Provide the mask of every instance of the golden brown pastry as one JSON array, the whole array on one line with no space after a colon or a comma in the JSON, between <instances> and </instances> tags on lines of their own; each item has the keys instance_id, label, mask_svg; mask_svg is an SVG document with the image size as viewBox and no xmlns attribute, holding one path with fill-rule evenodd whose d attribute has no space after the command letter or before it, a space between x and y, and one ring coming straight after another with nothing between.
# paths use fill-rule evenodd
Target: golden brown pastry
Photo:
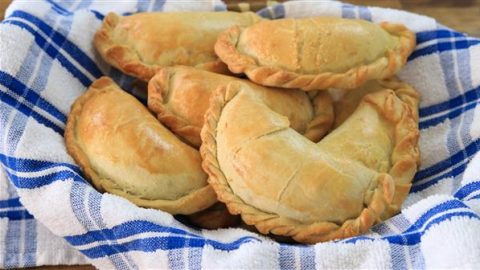
<instances>
[{"instance_id":1,"label":"golden brown pastry","mask_svg":"<svg viewBox=\"0 0 480 270\"><path fill-rule=\"evenodd\" d=\"M365 84L357 89L351 91L345 92L343 96L334 102L334 108L335 116L334 129L340 125L353 113L364 96L370 93L376 92L385 89L390 89L398 93L402 91L406 88L412 88L409 85L401 81L397 77L393 77L388 79L382 80L375 80L369 81ZM417 108L418 106L418 99L415 99L415 103L411 103L412 107ZM415 116L418 123L418 110L414 110ZM404 99L406 102L405 98L409 96L405 95L398 95ZM330 89L333 91L337 91L340 89Z\"/></svg>"},{"instance_id":2,"label":"golden brown pastry","mask_svg":"<svg viewBox=\"0 0 480 270\"><path fill-rule=\"evenodd\" d=\"M243 90L244 85L230 84L226 87L221 87L213 96L201 134L203 142L201 149L203 167L209 175L209 180L220 200L225 203L232 214L240 214L247 224L255 225L260 232L288 236L299 242L310 243L354 236L365 232L384 215L388 217L390 209L397 208L401 204L396 187L409 185L417 168L419 158L418 147L418 124L414 111L418 109L412 105L419 99L417 93L410 87L398 92L387 89L365 96L353 114L341 125L316 144L308 140L289 127L287 118L274 112L259 99Z\"/></svg>"},{"instance_id":3,"label":"golden brown pastry","mask_svg":"<svg viewBox=\"0 0 480 270\"><path fill-rule=\"evenodd\" d=\"M305 92L274 88L268 88L240 79L184 66L175 66L161 69L150 81L148 89L148 107L157 114L159 120L167 126L175 133L194 146L199 147L201 143L200 132L204 122L204 115L209 105L210 96L218 86L232 82L243 83L260 97L265 104L277 112L288 117L291 127L313 141L319 141L330 128L333 122L333 107L331 97L326 93L322 92L311 98Z\"/></svg>"},{"instance_id":4,"label":"golden brown pastry","mask_svg":"<svg viewBox=\"0 0 480 270\"><path fill-rule=\"evenodd\" d=\"M155 117L135 98L122 90L109 77L102 77L94 82L86 92L75 101L70 112L65 133L66 146L68 151L80 166L85 175L97 189L121 196L140 206L159 209L175 214L191 214L207 208L216 202L216 195L207 182L207 175L201 170L201 158L199 152L182 142L167 129L161 125Z\"/></svg>"},{"instance_id":5,"label":"golden brown pastry","mask_svg":"<svg viewBox=\"0 0 480 270\"><path fill-rule=\"evenodd\" d=\"M384 22L378 25L362 20L327 17L314 17L299 19L284 19L268 21L260 21L250 27L233 26L220 35L215 45L215 51L221 60L225 62L233 73L244 73L253 81L262 85L289 88L299 88L307 91L332 87L350 89L358 87L368 80L392 77L406 62L407 58L415 47L415 35L402 25Z\"/></svg>"},{"instance_id":6,"label":"golden brown pastry","mask_svg":"<svg viewBox=\"0 0 480 270\"><path fill-rule=\"evenodd\" d=\"M109 13L104 19L102 26L94 36L94 45L104 60L123 72L146 81L150 79L158 69L164 66L181 65L194 66L216 72L224 73L228 71L224 64L215 55L213 47L219 33L233 25L247 26L261 19L253 13L217 12L158 12L156 13L141 13L128 16L120 16L114 13Z\"/></svg>"}]
</instances>

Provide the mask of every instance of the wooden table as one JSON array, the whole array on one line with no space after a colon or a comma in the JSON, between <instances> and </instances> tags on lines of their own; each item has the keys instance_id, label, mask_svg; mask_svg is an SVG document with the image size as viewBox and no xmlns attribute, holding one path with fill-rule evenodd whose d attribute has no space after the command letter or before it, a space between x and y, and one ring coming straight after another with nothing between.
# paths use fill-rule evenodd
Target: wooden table
<instances>
[{"instance_id":1,"label":"wooden table","mask_svg":"<svg viewBox=\"0 0 480 270\"><path fill-rule=\"evenodd\" d=\"M480 37L480 0L347 0L343 2L359 5L375 6L400 9L429 16L435 18L441 23L458 31L465 32L472 36ZM255 9L259 6L265 6L265 1L225 0L230 9L238 9L238 3L243 3L248 2L251 8ZM96 269L92 266L85 265L81 266L55 266L32 268L30 269L65 270L89 270ZM7 7L11 0L0 0L0 20L2 20L5 8Z\"/></svg>"}]
</instances>

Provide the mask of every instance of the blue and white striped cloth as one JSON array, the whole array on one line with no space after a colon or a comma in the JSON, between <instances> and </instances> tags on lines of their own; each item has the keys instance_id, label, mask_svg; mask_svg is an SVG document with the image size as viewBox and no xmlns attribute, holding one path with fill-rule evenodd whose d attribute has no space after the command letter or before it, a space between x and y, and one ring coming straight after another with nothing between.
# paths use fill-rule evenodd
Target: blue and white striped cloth
<instances>
[{"instance_id":1,"label":"blue and white striped cloth","mask_svg":"<svg viewBox=\"0 0 480 270\"><path fill-rule=\"evenodd\" d=\"M34 1L15 1L7 11L7 17L0 25L0 161L3 168L0 174L0 267L6 268L52 264L76 264L89 262L100 268L135 269L169 268L174 269L244 268L248 269L293 268L415 268L478 267L480 263L480 156L480 98L480 40L441 26L434 19L396 10L360 7L329 1L290 2L263 10L259 14L272 18L324 15L360 18L377 22L386 20L403 23L417 33L417 47L399 76L417 89L422 95L420 115L422 165L415 178L411 192L404 205L402 213L376 226L366 235L338 241L313 245L280 244L262 236L240 229L230 229L213 231L192 229L181 224L170 215L160 211L139 208L119 197L98 193L83 178L78 167L64 149L63 133L70 105L95 79L106 73L132 93L132 79L109 67L101 61L92 46L92 37L105 13L109 11L126 14L142 11L205 10L224 10L226 5L217 1L94 1L67 1L39 0Z\"/></svg>"}]
</instances>

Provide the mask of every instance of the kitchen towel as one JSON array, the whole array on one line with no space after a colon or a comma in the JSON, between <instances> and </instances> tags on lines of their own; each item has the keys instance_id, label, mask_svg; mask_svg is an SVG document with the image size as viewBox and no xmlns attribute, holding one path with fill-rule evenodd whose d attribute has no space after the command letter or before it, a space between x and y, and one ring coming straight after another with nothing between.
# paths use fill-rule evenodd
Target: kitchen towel
<instances>
[{"instance_id":1,"label":"kitchen towel","mask_svg":"<svg viewBox=\"0 0 480 270\"><path fill-rule=\"evenodd\" d=\"M270 19L324 15L349 18L359 18L376 22L387 21L403 23L417 34L417 47L398 76L416 88L421 93L420 116L420 135L421 164L410 193L400 214L375 226L365 235L316 245L282 244L260 235L240 229L197 230L184 225L165 212L140 208L117 196L99 193L83 178L79 168L67 153L64 145L63 134L70 105L97 77L109 75L127 91L138 94L132 86L133 79L110 67L100 59L92 46L92 38L106 12L113 11L124 15L142 11L225 10L225 5L218 1L66 1L41 0L37 1L14 1L7 11L6 18L0 25L0 160L6 176L0 175L0 267L8 268L49 264L70 264L88 262L102 269L233 269L383 268L399 269L410 268L475 268L480 264L480 153L480 105L480 40L444 27L431 18L397 10L356 6L333 1L291 1L261 10L259 14ZM50 248L59 250L57 258L54 252L44 252Z\"/></svg>"}]
</instances>

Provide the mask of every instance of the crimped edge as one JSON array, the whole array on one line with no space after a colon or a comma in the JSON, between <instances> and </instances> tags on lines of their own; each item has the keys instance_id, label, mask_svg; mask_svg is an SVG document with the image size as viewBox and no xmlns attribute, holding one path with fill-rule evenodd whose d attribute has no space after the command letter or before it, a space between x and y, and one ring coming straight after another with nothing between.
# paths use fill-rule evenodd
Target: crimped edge
<instances>
[{"instance_id":1,"label":"crimped edge","mask_svg":"<svg viewBox=\"0 0 480 270\"><path fill-rule=\"evenodd\" d=\"M201 128L193 125L186 119L172 112L166 104L168 102L171 86L171 82L175 74L175 67L164 67L157 72L148 83L148 108L155 113L160 122L167 126L176 134L189 144L197 148L202 144L201 138L195 134L200 134ZM312 97L308 97L313 109L313 114L311 119L307 124L306 130L304 132L304 136L316 143L327 133L328 133L334 122L334 117L333 102L331 96L325 92L318 92ZM232 81L236 79L232 77Z\"/></svg>"},{"instance_id":2,"label":"crimped edge","mask_svg":"<svg viewBox=\"0 0 480 270\"><path fill-rule=\"evenodd\" d=\"M418 107L419 107L420 95L414 88L395 77L386 80L380 81L380 84L387 89L391 89L402 102L403 109L404 113L399 117L395 132L395 146L391 156L392 166L388 173L393 177L396 191L392 202L383 214L382 219L386 219L396 214L400 211L403 202L409 193L411 187L411 183L417 170L420 165L420 152L418 144L420 133L418 125L419 120ZM389 115L387 110L386 116Z\"/></svg>"},{"instance_id":3,"label":"crimped edge","mask_svg":"<svg viewBox=\"0 0 480 270\"><path fill-rule=\"evenodd\" d=\"M331 88L353 89L360 86L369 80L387 78L395 74L399 69L405 65L408 57L414 49L416 42L415 34L402 25L384 22L379 25L390 34L399 37L399 46L394 49L387 52L386 55L367 65L352 68L345 72L340 73L324 72L317 74L302 74L281 69L274 67L260 66L254 58L241 53L236 48L240 35L244 28L237 26L233 26L220 34L215 45L215 52L233 73L244 73L253 81L262 85L289 88L297 88L306 91L326 89Z\"/></svg>"},{"instance_id":4,"label":"crimped edge","mask_svg":"<svg viewBox=\"0 0 480 270\"><path fill-rule=\"evenodd\" d=\"M104 76L94 81L87 91L74 102L71 108L71 111L68 117L64 136L66 147L68 152L78 164L88 180L101 192L107 192L113 194L118 195L127 199L138 206L152 208L163 210L172 214L191 214L205 209L217 202L216 195L211 186L207 185L175 200L150 200L137 197L126 192L119 188L116 183L109 179L103 178L93 169L86 154L82 151L81 147L77 144L76 133L77 118L80 117L83 107L90 99L96 95L106 91L111 91L111 86L116 85L109 77Z\"/></svg>"},{"instance_id":5,"label":"crimped edge","mask_svg":"<svg viewBox=\"0 0 480 270\"><path fill-rule=\"evenodd\" d=\"M148 108L155 113L160 122L161 122L170 128L172 132L181 137L185 141L192 146L198 148L202 142L197 134L200 134L201 128L193 125L186 119L174 113L166 106L169 96L171 87L170 83L175 75L175 68L166 67L159 70L157 74L148 82Z\"/></svg>"},{"instance_id":6,"label":"crimped edge","mask_svg":"<svg viewBox=\"0 0 480 270\"><path fill-rule=\"evenodd\" d=\"M154 65L146 65L132 48L119 43L113 38L113 34L114 30L119 23L122 17L110 11L105 17L99 30L95 33L93 43L102 58L108 63L118 69L127 74L138 78L142 80L147 81L155 74L159 67Z\"/></svg>"},{"instance_id":7,"label":"crimped edge","mask_svg":"<svg viewBox=\"0 0 480 270\"><path fill-rule=\"evenodd\" d=\"M354 236L364 233L376 222L380 220L380 216L394 197L394 184L391 176L385 173L379 173L376 180L377 184L371 191L366 193L365 202L368 207L363 209L358 217L347 220L340 226L334 223L325 221L305 224L293 219L282 217L277 214L265 212L247 204L234 193L220 167L217 157L216 129L224 107L241 91L239 85L231 84L219 87L210 100L210 107L205 116L205 123L201 133L203 143L200 150L203 159L202 166L209 175L209 182L217 194L219 200L225 203L232 214L240 214L245 223L255 226L261 233L266 234L270 233L278 235L288 236L299 242L312 244L329 240Z\"/></svg>"},{"instance_id":8,"label":"crimped edge","mask_svg":"<svg viewBox=\"0 0 480 270\"><path fill-rule=\"evenodd\" d=\"M105 17L99 30L95 33L93 43L102 58L109 64L127 74L148 82L162 66L158 65L150 65L143 62L141 57L137 51L130 47L120 43L114 39L113 34L114 30L117 26L122 18L122 17L110 11ZM197 68L208 70L217 73L230 75L231 73L226 65L221 60L214 60L216 61L207 62L196 65Z\"/></svg>"},{"instance_id":9,"label":"crimped edge","mask_svg":"<svg viewBox=\"0 0 480 270\"><path fill-rule=\"evenodd\" d=\"M309 96L313 109L313 116L311 120L307 125L307 127L303 135L310 140L314 142L319 142L331 129L334 123L335 118L333 101L331 95L326 91L319 91L312 97Z\"/></svg>"}]
</instances>

